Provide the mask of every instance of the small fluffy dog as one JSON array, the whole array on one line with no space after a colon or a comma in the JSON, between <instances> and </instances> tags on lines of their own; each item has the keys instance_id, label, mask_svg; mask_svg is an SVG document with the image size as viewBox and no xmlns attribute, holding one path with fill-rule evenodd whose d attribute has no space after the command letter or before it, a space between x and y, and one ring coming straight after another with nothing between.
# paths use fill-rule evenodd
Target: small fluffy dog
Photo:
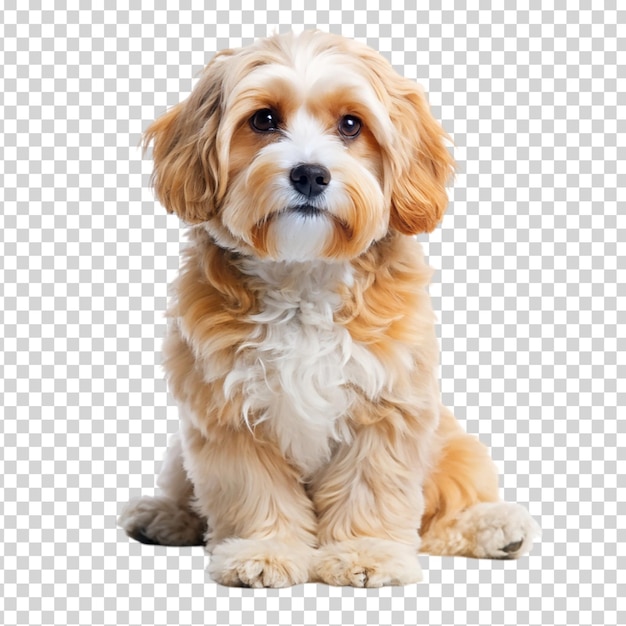
<instances>
[{"instance_id":1,"label":"small fluffy dog","mask_svg":"<svg viewBox=\"0 0 626 626\"><path fill-rule=\"evenodd\" d=\"M361 44L322 32L273 36L244 49L219 52L206 68L192 94L149 127L144 141L154 143L154 187L162 204L192 227L180 275L173 287L163 361L170 388L180 408L181 432L172 443L159 478L160 496L130 502L119 521L128 534L141 542L168 545L205 545L212 555L209 570L215 580L226 585L281 587L313 580L333 584L371 587L420 581L419 550L433 554L514 559L529 550L538 527L523 507L499 501L497 474L484 446L464 433L451 413L441 405L437 379L438 349L427 287L431 272L413 235L434 230L447 206L446 182L454 169L444 132L432 116L422 90L397 74L382 56Z\"/></svg>"}]
</instances>

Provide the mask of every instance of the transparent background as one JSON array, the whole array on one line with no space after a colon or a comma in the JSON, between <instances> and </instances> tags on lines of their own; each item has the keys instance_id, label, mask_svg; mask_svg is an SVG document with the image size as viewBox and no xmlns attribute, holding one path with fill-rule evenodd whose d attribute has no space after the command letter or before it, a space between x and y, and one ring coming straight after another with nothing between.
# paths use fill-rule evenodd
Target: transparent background
<instances>
[{"instance_id":1,"label":"transparent background","mask_svg":"<svg viewBox=\"0 0 626 626\"><path fill-rule=\"evenodd\" d=\"M216 9L214 3L118 2L47 2L4 0L0 24L0 207L0 389L3 407L0 429L1 616L3 624L513 624L626 624L625 476L626 280L624 187L626 174L626 44L617 35L626 20L616 1L419 2L381 4L352 0L229 2ZM459 171L443 225L422 241L436 271L431 291L440 320L442 395L468 429L489 445L502 474L503 496L526 505L544 530L531 555L513 563L422 556L427 582L406 587L360 590L309 584L283 590L227 589L208 580L204 550L144 546L129 540L115 524L121 504L141 493L150 495L169 435L177 430L177 412L166 390L159 361L168 283L176 275L182 234L180 222L157 205L149 186L150 163L137 148L143 128L190 92L196 75L216 49L241 46L271 32L316 27L357 38L382 51L400 72L426 87L434 112L454 139Z\"/></svg>"}]
</instances>

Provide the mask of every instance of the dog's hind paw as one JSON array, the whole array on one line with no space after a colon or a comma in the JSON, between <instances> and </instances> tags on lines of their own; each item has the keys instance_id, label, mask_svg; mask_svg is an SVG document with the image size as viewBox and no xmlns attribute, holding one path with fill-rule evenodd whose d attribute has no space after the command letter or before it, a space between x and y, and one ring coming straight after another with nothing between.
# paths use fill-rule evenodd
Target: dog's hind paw
<instances>
[{"instance_id":1,"label":"dog's hind paw","mask_svg":"<svg viewBox=\"0 0 626 626\"><path fill-rule=\"evenodd\" d=\"M118 523L130 537L144 544L180 546L204 545L205 522L192 511L169 498L163 497L142 497L127 504L118 519Z\"/></svg>"},{"instance_id":2,"label":"dog's hind paw","mask_svg":"<svg viewBox=\"0 0 626 626\"><path fill-rule=\"evenodd\" d=\"M478 503L459 515L458 527L466 538L470 546L470 555L480 558L515 559L530 551L534 541L541 533L538 525L525 508L517 504L505 502Z\"/></svg>"}]
</instances>

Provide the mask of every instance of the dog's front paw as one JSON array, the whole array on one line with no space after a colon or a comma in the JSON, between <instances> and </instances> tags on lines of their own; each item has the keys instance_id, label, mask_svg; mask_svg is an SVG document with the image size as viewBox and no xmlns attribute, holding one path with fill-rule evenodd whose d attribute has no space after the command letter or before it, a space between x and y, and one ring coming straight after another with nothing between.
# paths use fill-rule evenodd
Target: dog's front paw
<instances>
[{"instance_id":1,"label":"dog's front paw","mask_svg":"<svg viewBox=\"0 0 626 626\"><path fill-rule=\"evenodd\" d=\"M514 559L529 551L532 547L534 539L540 535L540 530L538 525L525 508L517 504L505 502L478 503L462 513L459 518L458 525L470 545L469 554L479 558Z\"/></svg>"},{"instance_id":2,"label":"dog's front paw","mask_svg":"<svg viewBox=\"0 0 626 626\"><path fill-rule=\"evenodd\" d=\"M314 550L306 545L284 542L277 539L256 540L252 539L229 539L215 546L212 552L208 572L216 582L229 586L266 587L285 587L303 583L308 581Z\"/></svg>"},{"instance_id":3,"label":"dog's front paw","mask_svg":"<svg viewBox=\"0 0 626 626\"><path fill-rule=\"evenodd\" d=\"M422 572L418 560L416 547L392 541L374 538L359 538L326 545L318 551L315 567L315 575L320 581L333 585L347 585L357 587L380 587L384 585L403 585L422 581Z\"/></svg>"}]
</instances>

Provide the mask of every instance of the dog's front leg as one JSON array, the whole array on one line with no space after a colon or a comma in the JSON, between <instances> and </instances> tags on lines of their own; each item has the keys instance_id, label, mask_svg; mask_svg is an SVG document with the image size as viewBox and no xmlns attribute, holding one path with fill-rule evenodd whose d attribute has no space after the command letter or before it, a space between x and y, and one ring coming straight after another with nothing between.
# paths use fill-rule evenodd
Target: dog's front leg
<instances>
[{"instance_id":1,"label":"dog's front leg","mask_svg":"<svg viewBox=\"0 0 626 626\"><path fill-rule=\"evenodd\" d=\"M216 581L226 585L260 587L284 587L308 581L316 544L316 521L312 506L296 471L283 458L274 444L257 440L247 429L236 430L217 425L202 433L187 422L182 431L183 451L186 469L193 484L199 512L208 519L208 550L212 553L209 572Z\"/></svg>"},{"instance_id":2,"label":"dog's front leg","mask_svg":"<svg viewBox=\"0 0 626 626\"><path fill-rule=\"evenodd\" d=\"M318 537L321 545L316 558L315 574L318 579L329 584L368 587L416 582L422 578L417 555L419 544L418 530L423 510L422 484L425 460L428 455L428 433L413 425L398 411L391 410L385 418L372 424L359 427L352 442L343 446L337 451L330 464L315 477L312 492L318 516Z\"/></svg>"}]
</instances>

